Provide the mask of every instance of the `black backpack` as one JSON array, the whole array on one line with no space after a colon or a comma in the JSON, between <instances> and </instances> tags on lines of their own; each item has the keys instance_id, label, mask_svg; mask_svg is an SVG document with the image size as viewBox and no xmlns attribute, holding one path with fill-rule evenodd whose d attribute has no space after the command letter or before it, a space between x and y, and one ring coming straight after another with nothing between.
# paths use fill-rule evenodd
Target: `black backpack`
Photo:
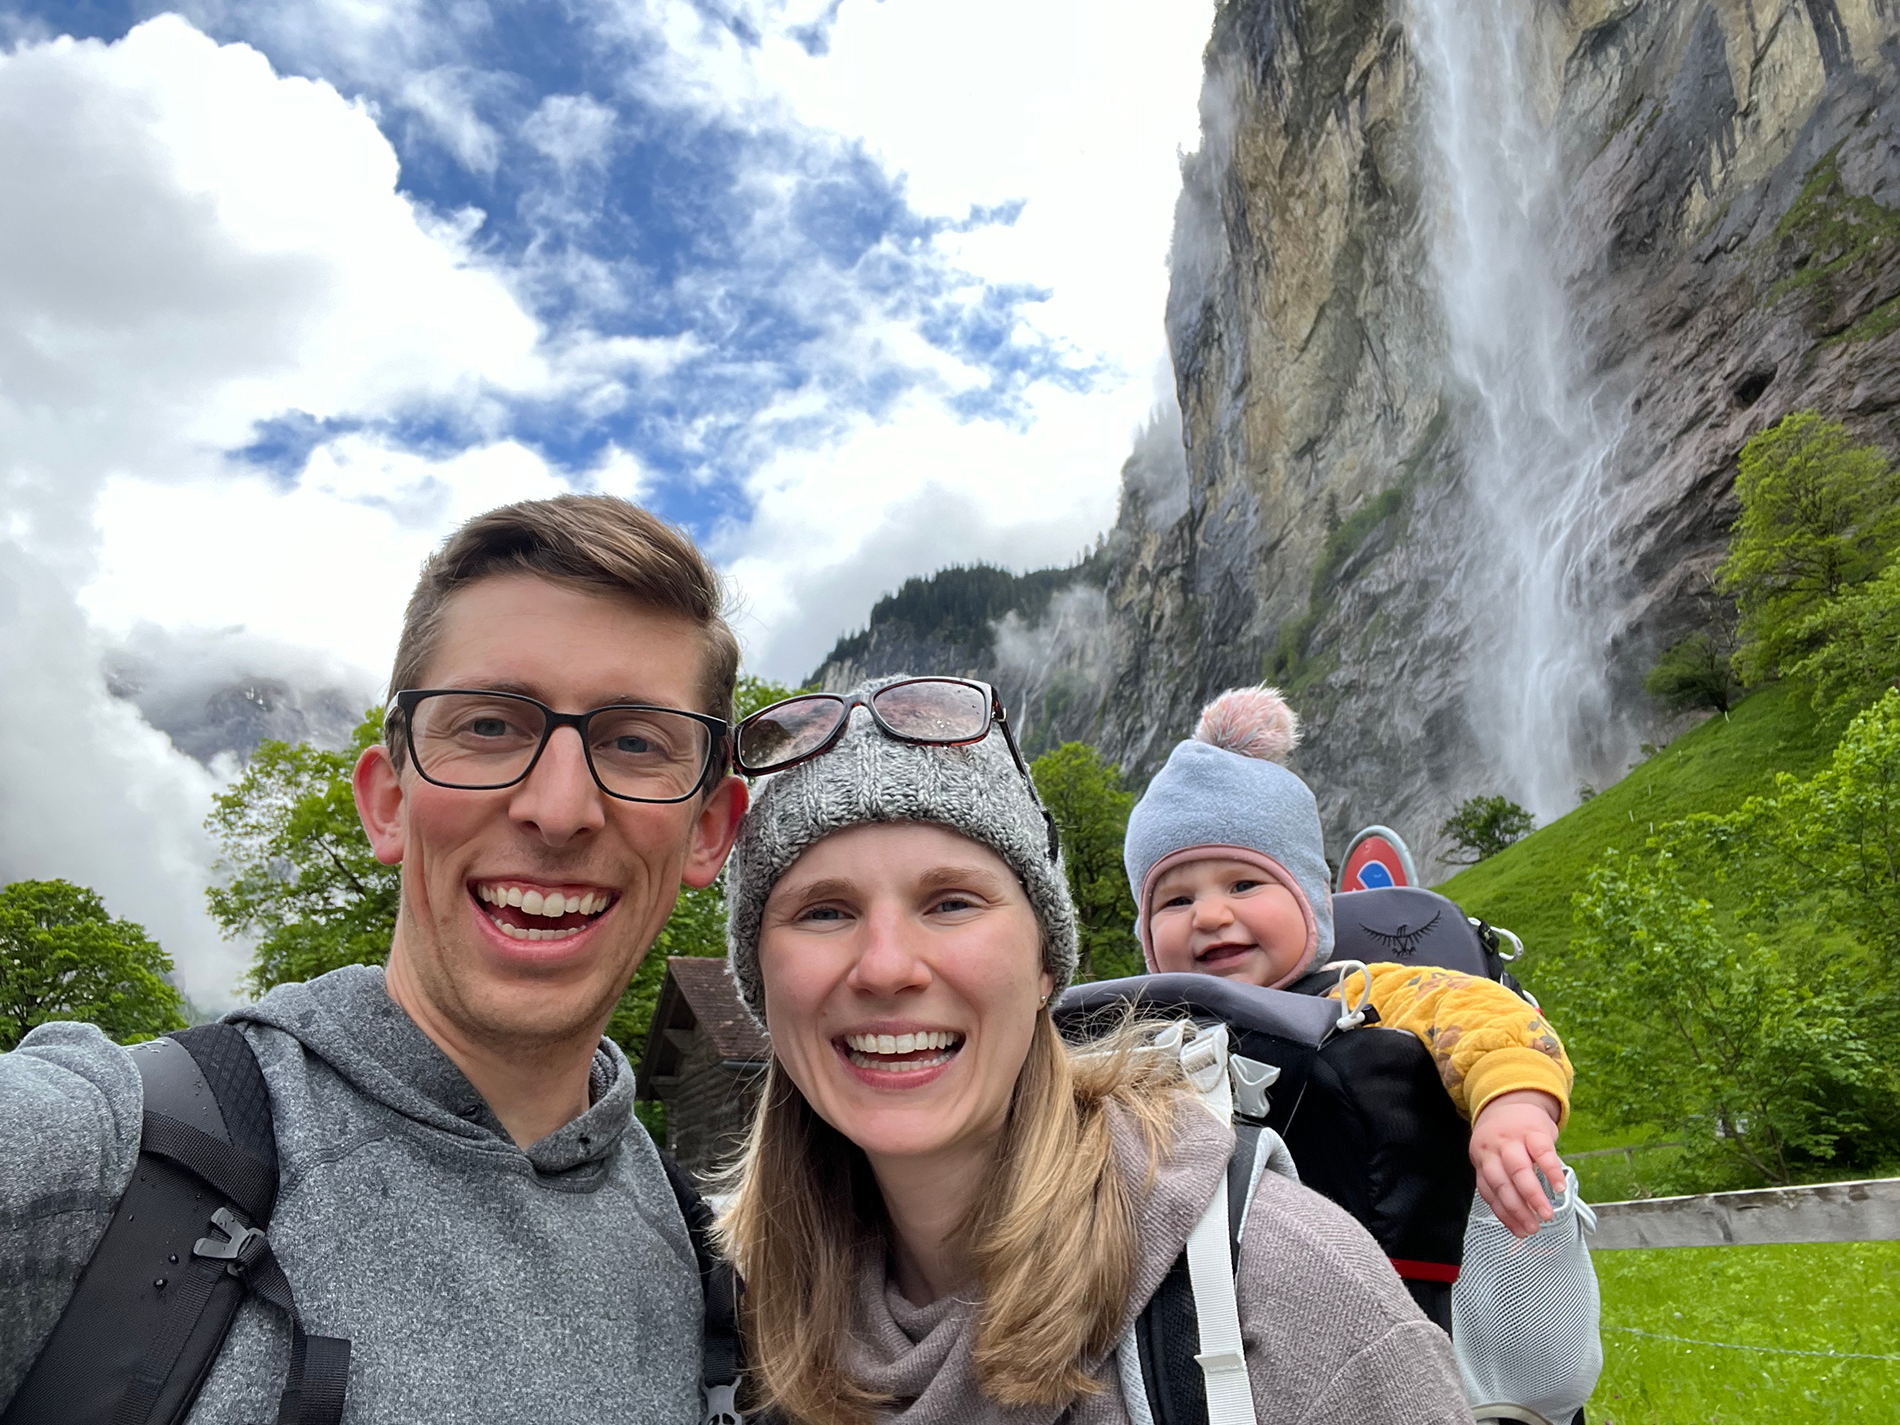
<instances>
[{"instance_id":1,"label":"black backpack","mask_svg":"<svg viewBox=\"0 0 1900 1425\"><path fill-rule=\"evenodd\" d=\"M186 1418L248 1293L284 1312L292 1324L292 1354L277 1425L340 1425L348 1379L349 1341L307 1334L266 1233L277 1193L277 1155L269 1092L248 1041L236 1027L221 1023L199 1026L131 1048L145 1087L142 1133L135 1172L56 1327L2 1414L0 1425L171 1425ZM740 1365L734 1274L709 1248L710 1210L676 1164L660 1155L692 1240L706 1301L704 1385L710 1425L739 1425L731 1403Z\"/></svg>"},{"instance_id":2,"label":"black backpack","mask_svg":"<svg viewBox=\"0 0 1900 1425\"><path fill-rule=\"evenodd\" d=\"M1425 1314L1449 1334L1451 1287L1462 1264L1464 1235L1476 1178L1467 1153L1469 1129L1447 1095L1430 1055L1411 1032L1379 1027L1375 1011L1355 1028L1342 1024L1343 1004L1320 996L1339 981L1338 964L1351 961L1430 964L1499 980L1535 1003L1505 971L1497 933L1430 890L1396 887L1334 895L1334 961L1285 990L1268 990L1200 974L1157 974L1077 985L1054 1007L1058 1025L1069 1039L1086 1039L1119 1019L1130 1003L1227 1026L1232 1053L1267 1069L1263 1094L1236 1105L1236 1151L1229 1167L1231 1249L1237 1262L1241 1195L1256 1155L1250 1132L1270 1127L1286 1141L1303 1183L1337 1202L1371 1232ZM1194 1359L1200 1334L1184 1256L1174 1266L1135 1324L1142 1376L1155 1425L1196 1425L1207 1420L1203 1376Z\"/></svg>"}]
</instances>

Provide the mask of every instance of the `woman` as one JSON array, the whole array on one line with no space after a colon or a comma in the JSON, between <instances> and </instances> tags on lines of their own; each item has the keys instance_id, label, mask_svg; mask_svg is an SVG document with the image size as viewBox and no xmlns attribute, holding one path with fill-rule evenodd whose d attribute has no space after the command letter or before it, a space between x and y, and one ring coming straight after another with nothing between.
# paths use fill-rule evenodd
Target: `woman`
<instances>
[{"instance_id":1,"label":"woman","mask_svg":"<svg viewBox=\"0 0 1900 1425\"><path fill-rule=\"evenodd\" d=\"M956 679L907 679L869 683L848 698L796 698L750 718L738 736L741 770L766 773L729 867L731 968L746 1005L770 1030L774 1060L722 1234L744 1280L749 1364L764 1401L792 1419L819 1422L1121 1422L1148 1416L1124 1401L1116 1351L1213 1196L1234 1145L1231 1129L1193 1099L1163 1055L1139 1048L1133 1028L1109 1048L1065 1048L1047 1010L1076 965L1076 920L1049 823L991 690ZM1235 1284L1259 1425L1299 1422L1468 1422L1445 1336L1424 1321L1369 1237L1341 1211L1286 1178L1263 1172L1245 1220Z\"/></svg>"}]
</instances>

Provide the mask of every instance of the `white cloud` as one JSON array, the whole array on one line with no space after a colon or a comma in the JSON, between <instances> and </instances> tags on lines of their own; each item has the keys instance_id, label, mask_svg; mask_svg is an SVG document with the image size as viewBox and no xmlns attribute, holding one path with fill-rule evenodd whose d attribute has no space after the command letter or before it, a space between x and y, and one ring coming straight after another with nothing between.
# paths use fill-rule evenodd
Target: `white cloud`
<instances>
[{"instance_id":1,"label":"white cloud","mask_svg":"<svg viewBox=\"0 0 1900 1425\"><path fill-rule=\"evenodd\" d=\"M750 665L781 679L800 678L818 663L839 635L862 623L873 601L911 575L978 559L1019 568L1067 562L1084 550L1114 517L1117 486L1101 472L1118 470L1136 428L1149 412L1147 381L1118 408L1099 396L1038 387L1031 417L1022 430L987 421L961 422L931 397L914 398L882 422L860 421L831 449L790 451L765 466L749 485L756 509L747 525L729 531L714 547L745 598L741 632Z\"/></svg>"},{"instance_id":2,"label":"white cloud","mask_svg":"<svg viewBox=\"0 0 1900 1425\"><path fill-rule=\"evenodd\" d=\"M613 136L616 118L614 110L586 95L549 95L523 123L522 134L531 146L564 170L584 164L598 164L604 160Z\"/></svg>"},{"instance_id":3,"label":"white cloud","mask_svg":"<svg viewBox=\"0 0 1900 1425\"><path fill-rule=\"evenodd\" d=\"M468 91L470 76L466 70L450 66L439 67L404 76L395 90L401 106L417 115L435 136L469 171L492 175L500 159L501 136L480 117L474 100Z\"/></svg>"},{"instance_id":4,"label":"white cloud","mask_svg":"<svg viewBox=\"0 0 1900 1425\"><path fill-rule=\"evenodd\" d=\"M995 283L1029 283L1051 293L1031 314L1034 330L1104 369L1083 396L1037 386L1021 428L955 421L935 398L914 400L882 422L857 422L828 450L784 456L753 479L759 502L749 528L730 537L731 571L748 597L750 656L782 677L807 673L840 632L862 623L872 601L908 575L975 558L1019 565L1069 558L1112 521L1119 469L1153 403L1152 372L1167 359L1162 323L1179 151L1198 142L1199 57L1211 23L1211 4L1154 5L1137 0L968 0L959 6L846 2L824 56L812 57L780 32L754 53L703 38L692 93L734 96L762 111L774 96L803 122L858 139L907 180L910 203L922 212L955 214L1022 200L1016 223L938 236L939 251L976 277ZM826 333L828 355L863 349L863 365L894 357L936 373L946 393L968 385L977 374L924 347L914 331L891 322ZM963 516L945 526L911 525L930 505L925 486L959 492ZM749 77L734 72L746 53L757 54ZM908 566L885 556L900 547L915 552ZM684 45L689 22L676 21L675 42Z\"/></svg>"},{"instance_id":5,"label":"white cloud","mask_svg":"<svg viewBox=\"0 0 1900 1425\"><path fill-rule=\"evenodd\" d=\"M405 592L419 546L472 501L548 480L498 443L448 478L376 461L363 440L331 450L334 473L300 503L259 477L231 481L221 451L248 442L257 423L293 411L321 418L385 418L425 409L483 421L490 391L544 387L536 327L498 278L472 264L454 224L430 221L395 190L396 157L368 114L324 84L280 76L250 47L216 44L176 17L160 17L113 44L64 40L22 46L0 57L0 485L9 515L0 544L0 879L57 875L96 887L114 912L144 922L177 958L189 991L212 1003L228 996L242 953L219 942L201 904L212 852L200 828L214 783L103 687L100 635L82 613L78 592L95 578L100 541L134 566L99 583L88 600L116 626L168 612L178 623L249 624L261 589L266 626L348 654L354 645L318 610L386 577L379 560L395 561ZM282 572L314 566L328 560L329 589L304 580L302 622L281 606ZM329 507L377 511L352 522L319 518ZM366 639L384 637L365 600ZM385 531L411 522L409 543Z\"/></svg>"},{"instance_id":6,"label":"white cloud","mask_svg":"<svg viewBox=\"0 0 1900 1425\"><path fill-rule=\"evenodd\" d=\"M96 627L117 634L144 620L168 627L242 625L264 638L329 650L378 673L390 666L402 613L423 559L448 531L475 514L513 500L548 497L568 490L541 458L515 442L501 442L438 461L382 446L368 437L349 436L317 448L296 488L287 492L267 475L214 470L193 479L163 483L124 477L109 481L97 504L101 540L98 575L81 598Z\"/></svg>"}]
</instances>

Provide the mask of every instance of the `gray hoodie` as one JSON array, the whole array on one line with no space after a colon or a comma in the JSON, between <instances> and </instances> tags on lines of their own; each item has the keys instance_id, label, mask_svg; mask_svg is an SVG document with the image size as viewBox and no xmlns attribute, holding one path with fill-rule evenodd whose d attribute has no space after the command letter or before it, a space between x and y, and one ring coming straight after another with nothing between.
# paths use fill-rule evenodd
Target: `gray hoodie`
<instances>
[{"instance_id":1,"label":"gray hoodie","mask_svg":"<svg viewBox=\"0 0 1900 1425\"><path fill-rule=\"evenodd\" d=\"M632 1116L634 1076L619 1049L604 1040L592 1065L590 1109L525 1151L516 1146L466 1078L386 995L381 969L353 967L279 990L230 1016L253 1045L271 1092L282 1181L269 1235L310 1331L352 1340L347 1424L474 1421L685 1422L698 1420L702 1297L689 1238L650 1139ZM52 1329L132 1173L140 1133L141 1081L129 1055L88 1025L47 1024L0 1058L0 1404L10 1398ZM245 1305L189 1419L226 1425L274 1420L288 1362L289 1328L275 1311L254 1301Z\"/></svg>"},{"instance_id":2,"label":"gray hoodie","mask_svg":"<svg viewBox=\"0 0 1900 1425\"><path fill-rule=\"evenodd\" d=\"M1243 1340L1258 1425L1470 1425L1471 1418L1446 1335L1425 1320L1367 1231L1334 1204L1278 1173L1263 1172L1246 1214L1235 1281ZM1087 1365L1104 1388L1067 1409L1003 1409L981 1393L972 1358L978 1302L953 1293L919 1308L903 1297L880 1262L859 1280L853 1325L840 1361L855 1381L898 1402L882 1419L898 1425L1146 1425L1146 1401L1129 1402L1122 1392L1122 1364L1114 1354ZM1193 1102L1182 1103L1174 1142L1148 1193L1139 1192L1148 1164L1142 1134L1117 1110L1111 1110L1111 1133L1124 1178L1135 1191L1140 1245L1133 1292L1124 1314L1124 1331L1154 1294L1205 1209L1233 1149L1233 1131Z\"/></svg>"}]
</instances>

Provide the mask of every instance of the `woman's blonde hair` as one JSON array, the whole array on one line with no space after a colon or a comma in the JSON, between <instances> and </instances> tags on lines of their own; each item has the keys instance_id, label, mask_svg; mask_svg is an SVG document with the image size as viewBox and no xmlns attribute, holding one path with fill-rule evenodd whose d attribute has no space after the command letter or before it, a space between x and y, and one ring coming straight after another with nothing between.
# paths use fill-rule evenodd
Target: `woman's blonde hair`
<instances>
[{"instance_id":1,"label":"woman's blonde hair","mask_svg":"<svg viewBox=\"0 0 1900 1425\"><path fill-rule=\"evenodd\" d=\"M1138 1249L1135 1206L1115 1162L1108 1121L1110 1104L1122 1108L1145 1135L1150 1182L1171 1131L1180 1081L1178 1059L1144 1049L1155 1026L1127 1017L1109 1034L1078 1049L1065 1044L1046 1011L1039 1012L990 1175L959 1231L968 1245L982 1298L973 1358L983 1392L1002 1406L1061 1407L1102 1387L1083 1367L1113 1346L1132 1288ZM846 1375L837 1348L848 1336L857 1286L866 1269L885 1270L886 1220L881 1196L863 1152L818 1116L775 1059L770 1067L745 1154L734 1169L733 1200L719 1227L724 1247L745 1281L742 1319L757 1402L814 1425L868 1425L883 1400Z\"/></svg>"}]
</instances>

